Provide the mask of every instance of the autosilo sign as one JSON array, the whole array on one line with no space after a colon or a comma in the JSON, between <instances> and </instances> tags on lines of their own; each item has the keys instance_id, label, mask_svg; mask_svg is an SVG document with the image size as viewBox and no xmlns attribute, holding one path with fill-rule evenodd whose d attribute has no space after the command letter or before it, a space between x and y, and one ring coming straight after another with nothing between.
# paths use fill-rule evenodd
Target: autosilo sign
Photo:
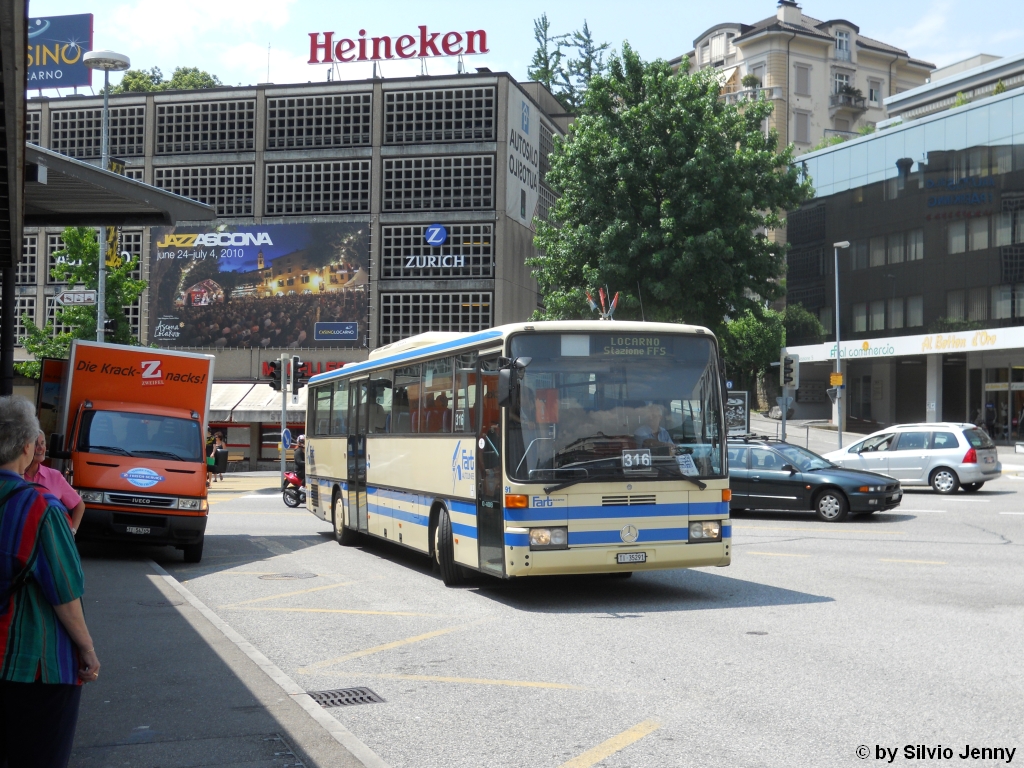
<instances>
[{"instance_id":1,"label":"autosilo sign","mask_svg":"<svg viewBox=\"0 0 1024 768\"><path fill-rule=\"evenodd\" d=\"M539 113L531 101L517 88L510 84L508 100L506 211L508 216L526 226L532 228L539 200Z\"/></svg>"},{"instance_id":2,"label":"autosilo sign","mask_svg":"<svg viewBox=\"0 0 1024 768\"><path fill-rule=\"evenodd\" d=\"M93 49L93 14L88 14L30 18L28 26L27 69L27 89L57 88L80 86L90 86L92 82L92 70L84 65L83 54Z\"/></svg>"}]
</instances>

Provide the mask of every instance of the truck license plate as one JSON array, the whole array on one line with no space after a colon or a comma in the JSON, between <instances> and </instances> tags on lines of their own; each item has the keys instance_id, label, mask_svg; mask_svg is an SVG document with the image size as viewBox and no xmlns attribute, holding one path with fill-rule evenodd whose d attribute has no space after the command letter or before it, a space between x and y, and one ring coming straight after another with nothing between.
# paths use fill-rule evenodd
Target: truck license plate
<instances>
[{"instance_id":1,"label":"truck license plate","mask_svg":"<svg viewBox=\"0 0 1024 768\"><path fill-rule=\"evenodd\" d=\"M151 533L151 528L147 527L131 526L127 526L127 533L132 534L138 534L147 535Z\"/></svg>"},{"instance_id":2,"label":"truck license plate","mask_svg":"<svg viewBox=\"0 0 1024 768\"><path fill-rule=\"evenodd\" d=\"M634 563L642 563L646 562L646 552L635 552L631 553L617 553L617 563L621 564Z\"/></svg>"}]
</instances>

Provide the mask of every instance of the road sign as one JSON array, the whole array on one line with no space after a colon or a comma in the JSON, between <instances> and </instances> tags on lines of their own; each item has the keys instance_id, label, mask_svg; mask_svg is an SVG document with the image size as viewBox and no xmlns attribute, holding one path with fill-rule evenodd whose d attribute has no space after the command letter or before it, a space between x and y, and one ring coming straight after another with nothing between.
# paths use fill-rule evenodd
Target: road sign
<instances>
[{"instance_id":1,"label":"road sign","mask_svg":"<svg viewBox=\"0 0 1024 768\"><path fill-rule=\"evenodd\" d=\"M427 226L424 232L424 239L427 245L436 247L444 245L447 241L448 235L446 228L441 224L434 224Z\"/></svg>"},{"instance_id":2,"label":"road sign","mask_svg":"<svg viewBox=\"0 0 1024 768\"><path fill-rule=\"evenodd\" d=\"M785 398L787 408L793 404L794 398L791 396ZM777 404L780 408L783 407L783 402L784 398L778 396L776 399Z\"/></svg>"},{"instance_id":3,"label":"road sign","mask_svg":"<svg viewBox=\"0 0 1024 768\"><path fill-rule=\"evenodd\" d=\"M92 306L97 304L97 290L65 290L55 296L54 299L57 303L63 306Z\"/></svg>"},{"instance_id":4,"label":"road sign","mask_svg":"<svg viewBox=\"0 0 1024 768\"><path fill-rule=\"evenodd\" d=\"M842 386L843 382L843 373L832 372L830 375L830 385L834 387L837 386Z\"/></svg>"},{"instance_id":5,"label":"road sign","mask_svg":"<svg viewBox=\"0 0 1024 768\"><path fill-rule=\"evenodd\" d=\"M732 390L734 385L732 380L727 380L726 382L726 386L727 390Z\"/></svg>"},{"instance_id":6,"label":"road sign","mask_svg":"<svg viewBox=\"0 0 1024 768\"><path fill-rule=\"evenodd\" d=\"M291 447L292 437L290 430L291 429L285 428L282 433L282 441L284 449L286 450Z\"/></svg>"}]
</instances>

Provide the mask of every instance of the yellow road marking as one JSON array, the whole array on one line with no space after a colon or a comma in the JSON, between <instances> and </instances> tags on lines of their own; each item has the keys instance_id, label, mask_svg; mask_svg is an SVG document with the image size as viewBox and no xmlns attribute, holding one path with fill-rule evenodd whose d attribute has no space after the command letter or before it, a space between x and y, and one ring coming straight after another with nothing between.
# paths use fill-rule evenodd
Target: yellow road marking
<instances>
[{"instance_id":1,"label":"yellow road marking","mask_svg":"<svg viewBox=\"0 0 1024 768\"><path fill-rule=\"evenodd\" d=\"M653 720L647 720L607 740L569 761L562 764L559 768L589 768L660 728L661 724Z\"/></svg>"},{"instance_id":2,"label":"yellow road marking","mask_svg":"<svg viewBox=\"0 0 1024 768\"><path fill-rule=\"evenodd\" d=\"M326 613L369 615L377 615L423 617L436 617L436 614L394 611L357 610L349 609L292 608L258 607L243 607L242 604L224 606L222 607L240 610L274 612Z\"/></svg>"},{"instance_id":3,"label":"yellow road marking","mask_svg":"<svg viewBox=\"0 0 1024 768\"><path fill-rule=\"evenodd\" d=\"M791 554L777 553L754 551L747 551L743 553L746 554L767 556L782 557L805 558L811 557L810 555L798 554Z\"/></svg>"},{"instance_id":4,"label":"yellow road marking","mask_svg":"<svg viewBox=\"0 0 1024 768\"><path fill-rule=\"evenodd\" d=\"M551 689L578 690L587 690L583 687L566 684L544 682L475 678L397 674L371 674L370 676L387 679L415 681L452 683L516 687Z\"/></svg>"},{"instance_id":5,"label":"yellow road marking","mask_svg":"<svg viewBox=\"0 0 1024 768\"><path fill-rule=\"evenodd\" d=\"M947 563L943 561L927 561L923 560L901 559L878 559L882 562L904 563L923 564L946 565Z\"/></svg>"},{"instance_id":6,"label":"yellow road marking","mask_svg":"<svg viewBox=\"0 0 1024 768\"><path fill-rule=\"evenodd\" d=\"M737 525L733 524L733 529L748 530L765 530L788 531L796 531L822 533L868 533L882 535L901 535L905 532L899 531L868 531L861 529L850 529L849 526L844 526L840 529L812 528L799 528L768 526L755 526Z\"/></svg>"},{"instance_id":7,"label":"yellow road marking","mask_svg":"<svg viewBox=\"0 0 1024 768\"><path fill-rule=\"evenodd\" d=\"M297 670L302 674L332 666L354 659L431 639L469 627L471 624L463 624L434 631L354 652L323 661L308 665Z\"/></svg>"},{"instance_id":8,"label":"yellow road marking","mask_svg":"<svg viewBox=\"0 0 1024 768\"><path fill-rule=\"evenodd\" d=\"M258 598L228 605L220 606L223 608L233 608L250 604L303 594L304 594L351 585L357 583L356 581L350 581L321 586L317 587Z\"/></svg>"}]
</instances>

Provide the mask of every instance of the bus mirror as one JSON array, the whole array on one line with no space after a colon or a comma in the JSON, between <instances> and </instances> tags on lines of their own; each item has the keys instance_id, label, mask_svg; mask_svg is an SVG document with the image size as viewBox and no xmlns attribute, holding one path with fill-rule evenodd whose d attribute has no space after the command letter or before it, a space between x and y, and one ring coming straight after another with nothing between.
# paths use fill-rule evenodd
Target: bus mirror
<instances>
[{"instance_id":1,"label":"bus mirror","mask_svg":"<svg viewBox=\"0 0 1024 768\"><path fill-rule=\"evenodd\" d=\"M506 407L510 405L512 401L512 396L513 382L511 374L512 372L510 368L501 368L498 372L498 384L497 391L499 407Z\"/></svg>"},{"instance_id":2,"label":"bus mirror","mask_svg":"<svg viewBox=\"0 0 1024 768\"><path fill-rule=\"evenodd\" d=\"M498 389L497 394L499 407L518 407L519 382L522 380L525 369L533 359L528 357L515 358L506 366L501 367L498 372Z\"/></svg>"}]
</instances>

